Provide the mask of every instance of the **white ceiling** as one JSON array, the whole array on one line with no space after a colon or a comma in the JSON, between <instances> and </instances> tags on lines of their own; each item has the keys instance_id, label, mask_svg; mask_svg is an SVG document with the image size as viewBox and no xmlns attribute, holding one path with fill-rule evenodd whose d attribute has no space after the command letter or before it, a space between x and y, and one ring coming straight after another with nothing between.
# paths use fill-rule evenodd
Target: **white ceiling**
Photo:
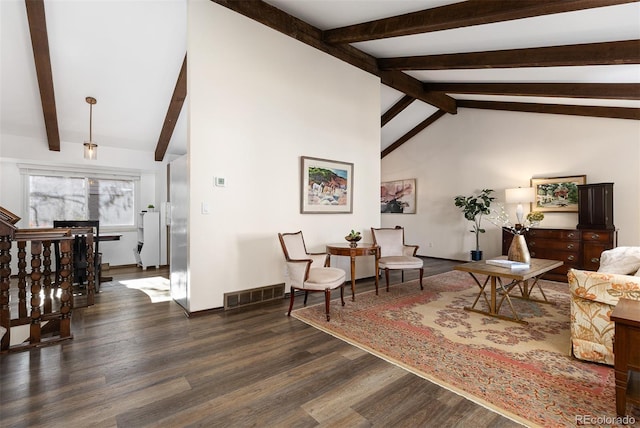
<instances>
[{"instance_id":1,"label":"white ceiling","mask_svg":"<svg viewBox=\"0 0 640 428\"><path fill-rule=\"evenodd\" d=\"M81 142L88 139L88 106L84 97L93 95L98 101L93 110L93 137L98 144L154 152L186 49L186 0L45 0L49 43L61 141ZM495 50L640 39L640 2L415 35L355 43L355 47L376 57L392 57ZM23 0L0 0L1 82L0 124L2 133L46 139L25 8ZM500 69L408 71L409 75L426 82L525 82L640 83L640 65L626 65ZM454 3L449 0L266 0L272 5L323 30ZM420 101L416 101L382 128L381 151L438 109ZM532 102L640 108L640 101L619 100L559 99L551 98L450 94L457 99ZM184 112L178 121L167 154L186 153L186 121ZM381 89L381 115L404 94L383 85Z\"/></svg>"},{"instance_id":2,"label":"white ceiling","mask_svg":"<svg viewBox=\"0 0 640 428\"><path fill-rule=\"evenodd\" d=\"M45 0L45 7L49 46L60 137L61 141L82 142L89 139L89 106L84 99L88 96L96 97L97 103L93 108L93 139L100 146L109 146L154 152L186 51L186 0L151 0L123 1L85 0ZM0 78L1 100L1 133L42 139L46 145L46 136L24 0L0 0L1 73ZM167 153L186 153L186 116L182 113Z\"/></svg>"}]
</instances>

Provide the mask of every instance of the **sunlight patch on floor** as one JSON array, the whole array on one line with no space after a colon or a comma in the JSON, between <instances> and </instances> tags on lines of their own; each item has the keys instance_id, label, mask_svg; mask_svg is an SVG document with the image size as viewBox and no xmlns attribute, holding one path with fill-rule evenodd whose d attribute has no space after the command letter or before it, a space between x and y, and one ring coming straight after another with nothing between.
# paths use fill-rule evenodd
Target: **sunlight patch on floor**
<instances>
[{"instance_id":1,"label":"sunlight patch on floor","mask_svg":"<svg viewBox=\"0 0 640 428\"><path fill-rule=\"evenodd\" d=\"M164 302L172 300L170 292L170 281L166 278L158 276L159 277L152 277L129 280L119 281L122 284L131 289L136 289L142 291L150 297L152 303Z\"/></svg>"}]
</instances>

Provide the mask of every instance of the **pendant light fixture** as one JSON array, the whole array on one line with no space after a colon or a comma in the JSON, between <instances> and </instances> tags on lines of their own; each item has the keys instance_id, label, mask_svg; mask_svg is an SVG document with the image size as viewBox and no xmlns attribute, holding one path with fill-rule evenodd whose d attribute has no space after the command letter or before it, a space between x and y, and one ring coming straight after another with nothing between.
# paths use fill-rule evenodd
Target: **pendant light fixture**
<instances>
[{"instance_id":1,"label":"pendant light fixture","mask_svg":"<svg viewBox=\"0 0 640 428\"><path fill-rule=\"evenodd\" d=\"M97 145L92 139L92 109L93 105L97 103L96 99L92 97L86 97L86 101L90 106L90 111L89 134L89 140L84 142L84 159L95 160L97 159Z\"/></svg>"}]
</instances>

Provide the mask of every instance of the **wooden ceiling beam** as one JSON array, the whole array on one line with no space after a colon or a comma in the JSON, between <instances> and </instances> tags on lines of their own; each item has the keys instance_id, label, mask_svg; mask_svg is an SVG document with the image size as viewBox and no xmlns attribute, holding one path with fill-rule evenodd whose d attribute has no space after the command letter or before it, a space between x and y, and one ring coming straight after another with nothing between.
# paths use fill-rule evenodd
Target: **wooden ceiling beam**
<instances>
[{"instance_id":1,"label":"wooden ceiling beam","mask_svg":"<svg viewBox=\"0 0 640 428\"><path fill-rule=\"evenodd\" d=\"M211 0L213 2L263 24L273 29L337 58L365 71L380 77L382 82L393 88L445 111L449 113L455 114L456 110L455 100L444 94L425 91L420 81L401 72L380 72L377 65L376 58L349 45L333 45L323 41L321 30L299 19L288 14L283 11L260 0Z\"/></svg>"},{"instance_id":2,"label":"wooden ceiling beam","mask_svg":"<svg viewBox=\"0 0 640 428\"><path fill-rule=\"evenodd\" d=\"M447 95L442 93L425 91L424 84L420 81L400 71L381 71L378 73L382 83L399 91L404 93L409 96L418 99L445 111L451 114L456 114L457 110L455 100Z\"/></svg>"},{"instance_id":3,"label":"wooden ceiling beam","mask_svg":"<svg viewBox=\"0 0 640 428\"><path fill-rule=\"evenodd\" d=\"M461 69L511 68L520 67L546 67L603 65L640 64L640 40L627 40L623 41L557 46L507 50L416 56L410 57L382 58L378 59L378 65L381 70L438 70Z\"/></svg>"},{"instance_id":4,"label":"wooden ceiling beam","mask_svg":"<svg viewBox=\"0 0 640 428\"><path fill-rule=\"evenodd\" d=\"M570 98L615 99L640 100L640 83L425 83L425 89L427 90L452 94L510 95L523 96L557 97Z\"/></svg>"},{"instance_id":5,"label":"wooden ceiling beam","mask_svg":"<svg viewBox=\"0 0 640 428\"><path fill-rule=\"evenodd\" d=\"M155 161L162 161L166 153L177 122L187 95L187 57L186 53L183 61L174 90L156 147L155 152Z\"/></svg>"},{"instance_id":6,"label":"wooden ceiling beam","mask_svg":"<svg viewBox=\"0 0 640 428\"><path fill-rule=\"evenodd\" d=\"M381 118L381 126L383 126L404 110L406 108L416 99L416 98L406 95L398 101L383 114Z\"/></svg>"},{"instance_id":7,"label":"wooden ceiling beam","mask_svg":"<svg viewBox=\"0 0 640 428\"><path fill-rule=\"evenodd\" d=\"M295 39L322 51L370 73L377 74L378 69L375 58L357 49L347 46L335 46L328 44L321 40L321 30L261 0L210 0L216 3Z\"/></svg>"},{"instance_id":8,"label":"wooden ceiling beam","mask_svg":"<svg viewBox=\"0 0 640 428\"><path fill-rule=\"evenodd\" d=\"M458 100L458 108L466 108L511 111L554 114L596 117L640 120L640 108L611 107L571 105L526 103L510 102L480 101L468 100Z\"/></svg>"},{"instance_id":9,"label":"wooden ceiling beam","mask_svg":"<svg viewBox=\"0 0 640 428\"><path fill-rule=\"evenodd\" d=\"M521 0L515 1L493 0L472 0L386 18L323 31L323 40L328 43L343 44L423 33L512 20L600 7L629 3L638 0Z\"/></svg>"},{"instance_id":10,"label":"wooden ceiling beam","mask_svg":"<svg viewBox=\"0 0 640 428\"><path fill-rule=\"evenodd\" d=\"M50 57L44 2L43 0L25 0L28 21L39 89L49 149L51 151L60 151L60 140L54 89Z\"/></svg>"},{"instance_id":11,"label":"wooden ceiling beam","mask_svg":"<svg viewBox=\"0 0 640 428\"><path fill-rule=\"evenodd\" d=\"M446 112L442 110L438 110L426 119L417 125L412 129L381 152L381 158L383 158L406 142L412 138L427 127L446 114Z\"/></svg>"}]
</instances>

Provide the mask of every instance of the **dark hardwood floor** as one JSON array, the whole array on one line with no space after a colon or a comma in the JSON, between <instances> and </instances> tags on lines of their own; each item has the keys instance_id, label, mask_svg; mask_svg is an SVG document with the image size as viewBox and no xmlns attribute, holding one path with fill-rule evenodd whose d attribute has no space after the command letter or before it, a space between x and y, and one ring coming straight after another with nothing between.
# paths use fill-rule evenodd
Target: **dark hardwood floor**
<instances>
[{"instance_id":1,"label":"dark hardwood floor","mask_svg":"<svg viewBox=\"0 0 640 428\"><path fill-rule=\"evenodd\" d=\"M23 352L0 355L0 427L180 427L184 426L225 427L330 427L511 427L519 425L449 391L286 315L287 299L254 307L187 318L175 302L152 303L145 293L118 284L120 280L169 274L166 269L141 271L133 268L112 270L113 282L103 284L96 306L74 310L72 326L74 339L63 344ZM425 275L449 271L456 262L425 258ZM357 292L373 289L373 279L358 281ZM323 296L311 295L308 304L320 303ZM400 282L399 273L393 273L391 283ZM302 306L302 298L296 298L296 307Z\"/></svg>"}]
</instances>

